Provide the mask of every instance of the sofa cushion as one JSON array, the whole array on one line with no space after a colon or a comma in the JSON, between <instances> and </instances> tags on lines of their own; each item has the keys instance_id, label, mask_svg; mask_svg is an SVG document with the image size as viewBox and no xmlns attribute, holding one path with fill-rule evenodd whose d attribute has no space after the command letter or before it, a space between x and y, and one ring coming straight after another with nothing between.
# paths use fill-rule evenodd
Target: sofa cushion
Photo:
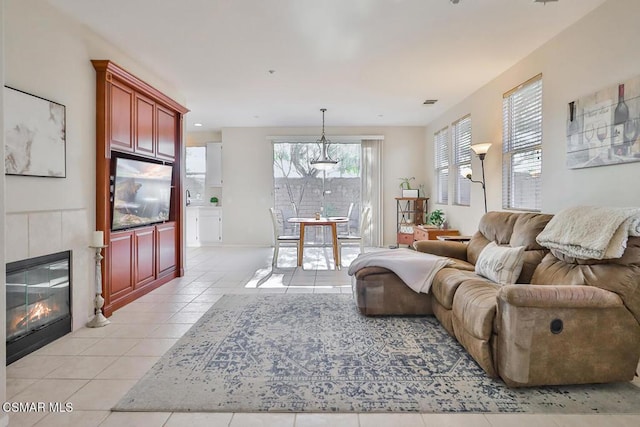
<instances>
[{"instance_id":1,"label":"sofa cushion","mask_svg":"<svg viewBox=\"0 0 640 427\"><path fill-rule=\"evenodd\" d=\"M523 261L524 246L517 247L513 248L508 246L498 246L492 241L482 251L475 266L475 272L484 277L500 284L511 284L515 283L522 269Z\"/></svg>"},{"instance_id":2,"label":"sofa cushion","mask_svg":"<svg viewBox=\"0 0 640 427\"><path fill-rule=\"evenodd\" d=\"M463 327L467 333L479 339L486 340L490 340L492 333L494 320L496 315L497 297L498 292L501 286L483 279L467 280L459 286L453 300L453 315L459 325ZM458 330L455 329L456 322L454 320L454 330L458 338Z\"/></svg>"},{"instance_id":3,"label":"sofa cushion","mask_svg":"<svg viewBox=\"0 0 640 427\"><path fill-rule=\"evenodd\" d=\"M543 285L583 285L594 286L617 293L622 299L625 305L633 314L636 319L640 324L640 237L629 237L626 250L621 258L604 260L580 259L569 257L555 251L547 255L536 269L532 278L532 283Z\"/></svg>"},{"instance_id":4,"label":"sofa cushion","mask_svg":"<svg viewBox=\"0 0 640 427\"><path fill-rule=\"evenodd\" d=\"M548 251L537 243L535 239L551 219L553 215L532 213L490 212L482 217L478 226L478 230L468 243L467 252L467 261L475 265L484 247L493 241L500 245L508 245L514 247L525 246L524 264L516 283L530 283L535 268Z\"/></svg>"},{"instance_id":5,"label":"sofa cushion","mask_svg":"<svg viewBox=\"0 0 640 427\"><path fill-rule=\"evenodd\" d=\"M454 296L458 288L464 281L477 279L479 278L473 271L461 270L454 268L448 267L439 271L434 278L430 291L435 299L439 302L440 305L449 310L453 309L452 308Z\"/></svg>"}]
</instances>

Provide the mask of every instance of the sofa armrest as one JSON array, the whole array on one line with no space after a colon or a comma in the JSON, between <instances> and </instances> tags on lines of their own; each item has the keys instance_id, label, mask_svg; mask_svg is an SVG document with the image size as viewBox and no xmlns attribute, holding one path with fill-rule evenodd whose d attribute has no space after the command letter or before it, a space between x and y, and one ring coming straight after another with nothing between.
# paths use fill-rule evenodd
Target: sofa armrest
<instances>
[{"instance_id":1,"label":"sofa armrest","mask_svg":"<svg viewBox=\"0 0 640 427\"><path fill-rule=\"evenodd\" d=\"M371 266L362 268L355 273L355 278L358 280L363 280L370 276L382 274L395 274L391 271L383 267Z\"/></svg>"},{"instance_id":2,"label":"sofa armrest","mask_svg":"<svg viewBox=\"0 0 640 427\"><path fill-rule=\"evenodd\" d=\"M617 294L594 286L578 285L552 286L554 285L510 285L501 287L497 297L502 301L510 305L517 307L548 308L606 308L619 307L623 306L623 301Z\"/></svg>"},{"instance_id":3,"label":"sofa armrest","mask_svg":"<svg viewBox=\"0 0 640 427\"><path fill-rule=\"evenodd\" d=\"M498 294L498 305L495 329L495 360L497 372L509 387L567 384L578 384L629 381L633 379L640 355L640 326L617 294L596 287L581 285L509 285L501 288Z\"/></svg>"},{"instance_id":4,"label":"sofa armrest","mask_svg":"<svg viewBox=\"0 0 640 427\"><path fill-rule=\"evenodd\" d=\"M435 255L467 261L467 246L465 243L446 241L424 240L413 242L414 249L418 251Z\"/></svg>"}]
</instances>

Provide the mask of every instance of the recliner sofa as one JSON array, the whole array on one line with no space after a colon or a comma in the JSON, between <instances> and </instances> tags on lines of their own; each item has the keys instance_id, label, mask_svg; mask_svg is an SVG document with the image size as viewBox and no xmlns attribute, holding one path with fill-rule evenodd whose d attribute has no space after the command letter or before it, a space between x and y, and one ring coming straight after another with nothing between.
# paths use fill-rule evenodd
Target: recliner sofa
<instances>
[{"instance_id":1,"label":"recliner sofa","mask_svg":"<svg viewBox=\"0 0 640 427\"><path fill-rule=\"evenodd\" d=\"M455 242L421 241L413 243L416 250L448 257L455 262L437 273L428 294L413 292L395 273L380 267L367 267L355 272L354 295L360 311L366 315L433 315L491 377L500 377L510 387L628 381L633 379L640 356L640 237L630 237L622 258L610 260L591 260L575 259L541 247L535 239L553 216L547 214L490 212L481 219L477 232L467 244ZM523 267L516 284L499 285L475 273L475 265L483 248L492 241L504 246L525 246Z\"/></svg>"}]
</instances>

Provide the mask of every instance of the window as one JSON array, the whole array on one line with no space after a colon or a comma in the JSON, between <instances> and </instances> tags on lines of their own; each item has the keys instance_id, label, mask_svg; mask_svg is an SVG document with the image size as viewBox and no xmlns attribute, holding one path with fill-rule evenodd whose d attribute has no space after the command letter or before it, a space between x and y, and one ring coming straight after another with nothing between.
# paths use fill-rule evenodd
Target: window
<instances>
[{"instance_id":1,"label":"window","mask_svg":"<svg viewBox=\"0 0 640 427\"><path fill-rule=\"evenodd\" d=\"M206 164L206 147L202 146L196 147L186 147L186 161L185 159L186 172L185 189L189 191L192 200L198 200L204 196L205 192Z\"/></svg>"},{"instance_id":2,"label":"window","mask_svg":"<svg viewBox=\"0 0 640 427\"><path fill-rule=\"evenodd\" d=\"M466 116L452 124L453 161L452 168L453 175L456 177L454 185L454 204L465 206L470 206L470 181L465 176L471 172L471 116Z\"/></svg>"},{"instance_id":3,"label":"window","mask_svg":"<svg viewBox=\"0 0 640 427\"><path fill-rule=\"evenodd\" d=\"M519 210L539 211L541 206L541 162L542 140L542 75L538 75L509 92L503 96L503 208Z\"/></svg>"},{"instance_id":4,"label":"window","mask_svg":"<svg viewBox=\"0 0 640 427\"><path fill-rule=\"evenodd\" d=\"M273 142L274 207L283 213L284 218L297 217L313 217L317 211L324 216L350 216L348 227L340 232L358 231L360 222L359 216L361 201L361 143L332 143L329 147L329 156L340 161L335 167L326 171L315 169L310 164L310 160L319 156L320 148L316 142ZM316 234L309 232L306 241L320 243L331 239L330 234L324 235L324 227L317 227ZM286 234L296 234L292 228L284 230ZM294 227L290 224L284 224L288 227Z\"/></svg>"},{"instance_id":5,"label":"window","mask_svg":"<svg viewBox=\"0 0 640 427\"><path fill-rule=\"evenodd\" d=\"M436 202L440 204L448 204L448 183L449 169L448 136L448 126L434 134L435 152L435 166L436 174L437 196Z\"/></svg>"}]
</instances>

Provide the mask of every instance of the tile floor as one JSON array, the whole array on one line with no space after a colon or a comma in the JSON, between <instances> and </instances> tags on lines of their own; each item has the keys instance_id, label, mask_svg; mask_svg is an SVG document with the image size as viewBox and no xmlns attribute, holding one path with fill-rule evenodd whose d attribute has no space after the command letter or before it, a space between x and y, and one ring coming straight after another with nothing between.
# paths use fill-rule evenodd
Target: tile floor
<instances>
[{"instance_id":1,"label":"tile floor","mask_svg":"<svg viewBox=\"0 0 640 427\"><path fill-rule=\"evenodd\" d=\"M305 263L302 269L295 269L295 249L282 249L278 268L269 276L272 249L266 248L219 248L189 249L185 275L159 288L114 313L108 326L96 329L82 328L54 342L7 367L7 400L11 402L72 402L74 411L65 413L23 413L10 415L9 426L82 426L125 427L134 426L155 427L206 426L253 427L310 427L329 426L333 427L476 426L494 427L511 426L640 426L640 415L593 415L409 414L279 414L245 413L113 413L109 410L179 338L224 294L256 293L350 293L350 279L345 270L332 270L331 252L321 248L305 250ZM348 265L355 256L356 249L345 248L343 264Z\"/></svg>"}]
</instances>

